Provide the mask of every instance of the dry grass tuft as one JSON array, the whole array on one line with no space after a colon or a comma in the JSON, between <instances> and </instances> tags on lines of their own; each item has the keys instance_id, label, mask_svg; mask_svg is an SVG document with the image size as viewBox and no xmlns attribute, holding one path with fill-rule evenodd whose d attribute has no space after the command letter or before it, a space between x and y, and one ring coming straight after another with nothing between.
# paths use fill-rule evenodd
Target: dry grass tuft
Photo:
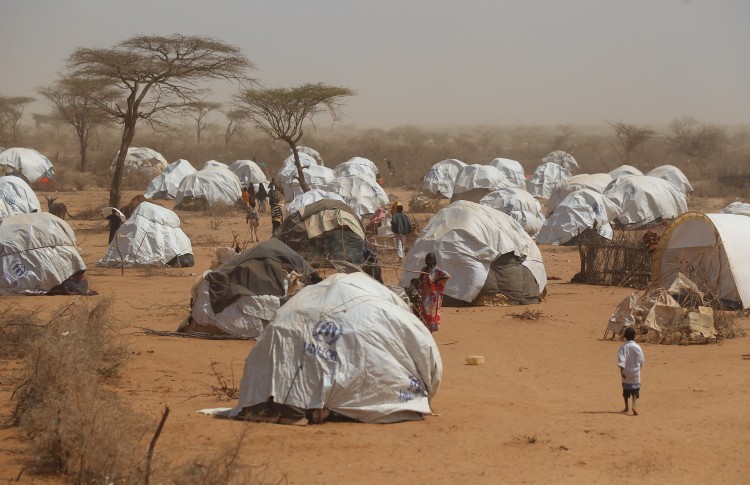
<instances>
[{"instance_id":1,"label":"dry grass tuft","mask_svg":"<svg viewBox=\"0 0 750 485\"><path fill-rule=\"evenodd\" d=\"M516 319L518 319L530 321L534 321L538 320L544 316L543 311L527 309L522 312L515 312L506 314L506 315Z\"/></svg>"}]
</instances>

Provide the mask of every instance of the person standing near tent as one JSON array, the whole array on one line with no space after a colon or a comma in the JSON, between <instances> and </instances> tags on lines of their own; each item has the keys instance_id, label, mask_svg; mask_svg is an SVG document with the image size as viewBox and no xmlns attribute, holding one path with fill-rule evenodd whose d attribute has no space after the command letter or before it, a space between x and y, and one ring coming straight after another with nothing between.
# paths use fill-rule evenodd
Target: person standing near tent
<instances>
[{"instance_id":1,"label":"person standing near tent","mask_svg":"<svg viewBox=\"0 0 750 485\"><path fill-rule=\"evenodd\" d=\"M638 415L636 408L636 402L639 397L640 385L640 370L643 366L645 362L644 354L641 348L635 341L636 332L634 327L630 326L625 329L624 334L626 341L619 349L618 354L618 365L622 380L623 396L625 404L624 413L629 412L628 403L629 397L632 397L632 411L634 416Z\"/></svg>"},{"instance_id":2,"label":"person standing near tent","mask_svg":"<svg viewBox=\"0 0 750 485\"><path fill-rule=\"evenodd\" d=\"M247 210L246 221L249 225L251 242L259 242L258 232L259 220L259 215L256 209L256 205L254 201L250 201L250 206Z\"/></svg>"},{"instance_id":3,"label":"person standing near tent","mask_svg":"<svg viewBox=\"0 0 750 485\"><path fill-rule=\"evenodd\" d=\"M443 292L448 280L451 276L446 272L437 267L437 261L434 253L428 253L425 258L425 266L423 267L418 280L422 302L420 308L420 316L423 322L430 332L434 332L438 331L440 322L440 309L442 305Z\"/></svg>"},{"instance_id":4,"label":"person standing near tent","mask_svg":"<svg viewBox=\"0 0 750 485\"><path fill-rule=\"evenodd\" d=\"M273 199L271 202L271 211L272 230L272 234L275 234L277 230L280 226L283 220L283 210L277 199Z\"/></svg>"},{"instance_id":5,"label":"person standing near tent","mask_svg":"<svg viewBox=\"0 0 750 485\"><path fill-rule=\"evenodd\" d=\"M406 235L410 233L412 228L410 220L407 215L403 211L403 206L399 203L397 203L396 212L393 216L391 223L391 229L395 236L396 251L400 262L404 257L404 247Z\"/></svg>"},{"instance_id":6,"label":"person standing near tent","mask_svg":"<svg viewBox=\"0 0 750 485\"><path fill-rule=\"evenodd\" d=\"M117 232L123 221L117 212L116 209L112 209L110 214L105 218L109 224L109 233L108 244L111 244Z\"/></svg>"},{"instance_id":7,"label":"person standing near tent","mask_svg":"<svg viewBox=\"0 0 750 485\"><path fill-rule=\"evenodd\" d=\"M266 209L265 205L266 199L268 195L265 187L262 181L259 185L258 190L256 194L256 198L258 202L259 208L259 213L265 213Z\"/></svg>"},{"instance_id":8,"label":"person standing near tent","mask_svg":"<svg viewBox=\"0 0 750 485\"><path fill-rule=\"evenodd\" d=\"M250 206L250 199L248 189L247 187L242 187L241 195L243 203L247 210Z\"/></svg>"}]
</instances>

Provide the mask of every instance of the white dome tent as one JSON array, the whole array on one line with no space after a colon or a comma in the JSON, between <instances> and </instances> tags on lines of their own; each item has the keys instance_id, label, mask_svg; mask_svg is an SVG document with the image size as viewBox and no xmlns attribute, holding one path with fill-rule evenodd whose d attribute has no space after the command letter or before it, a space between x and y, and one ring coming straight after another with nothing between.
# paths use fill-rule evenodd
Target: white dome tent
<instances>
[{"instance_id":1,"label":"white dome tent","mask_svg":"<svg viewBox=\"0 0 750 485\"><path fill-rule=\"evenodd\" d=\"M633 229L659 222L673 219L688 211L685 194L672 184L662 179L649 176L627 176L616 179L608 186L603 195L616 204L622 213L614 221L620 225Z\"/></svg>"},{"instance_id":2,"label":"white dome tent","mask_svg":"<svg viewBox=\"0 0 750 485\"><path fill-rule=\"evenodd\" d=\"M215 160L212 159L205 162L202 168L203 169L215 167L228 169L229 168L225 163Z\"/></svg>"},{"instance_id":3,"label":"white dome tent","mask_svg":"<svg viewBox=\"0 0 750 485\"><path fill-rule=\"evenodd\" d=\"M149 202L142 202L119 228L108 248L107 254L97 263L101 266L158 266L189 267L194 265L191 242L180 227L180 219L173 211Z\"/></svg>"},{"instance_id":4,"label":"white dome tent","mask_svg":"<svg viewBox=\"0 0 750 485\"><path fill-rule=\"evenodd\" d=\"M54 178L54 168L49 159L34 149L26 148L9 148L0 152L0 175L14 175L22 177L30 184L52 185Z\"/></svg>"},{"instance_id":5,"label":"white dome tent","mask_svg":"<svg viewBox=\"0 0 750 485\"><path fill-rule=\"evenodd\" d=\"M303 170L304 177L310 189L325 189L334 179L334 174L332 169L318 165L313 165ZM292 200L303 193L302 189L296 177L296 168L293 173L283 184L284 197L288 201Z\"/></svg>"},{"instance_id":6,"label":"white dome tent","mask_svg":"<svg viewBox=\"0 0 750 485\"><path fill-rule=\"evenodd\" d=\"M747 216L750 216L750 204L737 201L730 204L721 210L721 213L730 214L735 214Z\"/></svg>"},{"instance_id":7,"label":"white dome tent","mask_svg":"<svg viewBox=\"0 0 750 485\"><path fill-rule=\"evenodd\" d=\"M265 184L269 182L265 174L257 163L251 160L237 160L228 167L238 178L243 187L251 184L255 185L260 183Z\"/></svg>"},{"instance_id":8,"label":"white dome tent","mask_svg":"<svg viewBox=\"0 0 750 485\"><path fill-rule=\"evenodd\" d=\"M489 164L499 169L508 180L509 180L518 188L526 190L526 180L524 170L521 164L515 160L503 158L495 158Z\"/></svg>"},{"instance_id":9,"label":"white dome tent","mask_svg":"<svg viewBox=\"0 0 750 485\"><path fill-rule=\"evenodd\" d=\"M325 166L324 160L323 159L318 151L312 148L304 146L297 146L298 153L303 153L315 159L318 165Z\"/></svg>"},{"instance_id":10,"label":"white dome tent","mask_svg":"<svg viewBox=\"0 0 750 485\"><path fill-rule=\"evenodd\" d=\"M285 200L290 201L297 195L302 192L297 181L298 176L298 172L293 154L285 159L274 180L278 187L282 188ZM299 152L300 163L303 168L303 174L310 167L319 166L314 158L304 153ZM334 177L332 169L327 169L316 172L316 174L330 174L330 178ZM297 185L296 194L294 184Z\"/></svg>"},{"instance_id":11,"label":"white dome tent","mask_svg":"<svg viewBox=\"0 0 750 485\"><path fill-rule=\"evenodd\" d=\"M124 175L131 176L140 176L152 178L158 175L169 165L166 159L158 152L150 148L138 147L129 147L124 164ZM110 166L110 175L114 172L116 163L119 155L119 150L112 160Z\"/></svg>"},{"instance_id":12,"label":"white dome tent","mask_svg":"<svg viewBox=\"0 0 750 485\"><path fill-rule=\"evenodd\" d=\"M621 165L621 166L613 170L608 173L613 180L623 176L632 175L643 175L643 173L638 169L629 165Z\"/></svg>"},{"instance_id":13,"label":"white dome tent","mask_svg":"<svg viewBox=\"0 0 750 485\"><path fill-rule=\"evenodd\" d=\"M661 237L654 254L652 274L652 282L668 289L681 272L697 284L709 282L710 287L728 308L750 308L750 254L747 250L747 243L750 238L750 217L734 214L706 214L695 212L689 212L680 216L669 226Z\"/></svg>"},{"instance_id":14,"label":"white dome tent","mask_svg":"<svg viewBox=\"0 0 750 485\"><path fill-rule=\"evenodd\" d=\"M370 160L362 157L354 157L349 160L338 165L334 169L334 177L343 177L355 175L368 177L375 181L377 180L377 175L379 171L378 167Z\"/></svg>"},{"instance_id":15,"label":"white dome tent","mask_svg":"<svg viewBox=\"0 0 750 485\"><path fill-rule=\"evenodd\" d=\"M462 168L466 166L465 162L455 159L446 159L434 164L423 177L420 189L422 192L426 192L444 197L450 199L453 195L453 191L456 179Z\"/></svg>"},{"instance_id":16,"label":"white dome tent","mask_svg":"<svg viewBox=\"0 0 750 485\"><path fill-rule=\"evenodd\" d=\"M178 188L175 200L175 207L185 209L189 208L204 209L208 207L221 204L228 205L234 205L241 196L241 186L238 178L228 168L210 167L187 175L183 179Z\"/></svg>"},{"instance_id":17,"label":"white dome tent","mask_svg":"<svg viewBox=\"0 0 750 485\"><path fill-rule=\"evenodd\" d=\"M556 163L548 162L537 167L531 179L527 185L529 191L534 197L548 199L550 198L553 189L559 184L571 177L571 173L564 167Z\"/></svg>"},{"instance_id":18,"label":"white dome tent","mask_svg":"<svg viewBox=\"0 0 750 485\"><path fill-rule=\"evenodd\" d=\"M560 150L555 150L542 158L542 164L550 163L554 163L559 165L571 172L571 173L578 169L579 167L578 163L572 155L564 151Z\"/></svg>"},{"instance_id":19,"label":"white dome tent","mask_svg":"<svg viewBox=\"0 0 750 485\"><path fill-rule=\"evenodd\" d=\"M673 184L684 193L688 194L694 191L688 179L680 169L671 165L664 165L655 168L647 173L646 175L663 179Z\"/></svg>"},{"instance_id":20,"label":"white dome tent","mask_svg":"<svg viewBox=\"0 0 750 485\"><path fill-rule=\"evenodd\" d=\"M584 189L588 189L601 194L613 179L608 174L602 173L596 174L582 174L576 175L558 183L552 190L549 198L547 202L547 215L551 214L559 203L570 194L576 191Z\"/></svg>"},{"instance_id":21,"label":"white dome tent","mask_svg":"<svg viewBox=\"0 0 750 485\"><path fill-rule=\"evenodd\" d=\"M418 275L424 265L425 256L431 252L436 254L438 266L452 275L445 286L444 295L468 303L474 302L481 295L505 294L509 299L525 303L539 302L546 285L546 275L541 253L533 240L516 221L501 211L468 201L456 201L438 212L426 225L405 258L401 286L408 287L412 279Z\"/></svg>"},{"instance_id":22,"label":"white dome tent","mask_svg":"<svg viewBox=\"0 0 750 485\"><path fill-rule=\"evenodd\" d=\"M547 219L537 235L537 243L542 244L565 244L589 228L596 227L598 235L611 240L613 236L613 232L610 222L619 216L620 212L618 207L614 203L598 192L588 189L581 189L567 195L557 206L554 211Z\"/></svg>"},{"instance_id":23,"label":"white dome tent","mask_svg":"<svg viewBox=\"0 0 750 485\"><path fill-rule=\"evenodd\" d=\"M183 159L179 159L174 162L164 169L164 171L153 179L145 191L144 196L149 199L175 199L178 188L183 178L188 175L196 172L196 169L191 165L189 161Z\"/></svg>"},{"instance_id":24,"label":"white dome tent","mask_svg":"<svg viewBox=\"0 0 750 485\"><path fill-rule=\"evenodd\" d=\"M75 236L70 226L63 220L46 212L13 215L0 219L0 294L46 294L75 274L86 270L86 266L77 249Z\"/></svg>"},{"instance_id":25,"label":"white dome tent","mask_svg":"<svg viewBox=\"0 0 750 485\"><path fill-rule=\"evenodd\" d=\"M396 294L363 273L333 274L319 283L305 287L278 310L274 319L262 334L248 356L240 385L239 402L228 414L246 419L262 419L299 424L306 423L305 416L313 416L313 421L322 421L331 413L368 423L389 423L419 419L431 413L430 402L437 392L442 377L442 363L437 345L427 329Z\"/></svg>"},{"instance_id":26,"label":"white dome tent","mask_svg":"<svg viewBox=\"0 0 750 485\"><path fill-rule=\"evenodd\" d=\"M540 202L525 190L520 188L504 188L489 193L480 200L480 204L488 206L501 211L508 215L519 223L530 236L534 237L539 231L545 220Z\"/></svg>"},{"instance_id":27,"label":"white dome tent","mask_svg":"<svg viewBox=\"0 0 750 485\"><path fill-rule=\"evenodd\" d=\"M326 199L331 200L338 200L345 203L345 199L340 195L336 193L327 191L320 189L313 189L295 197L290 203L286 205L286 212L288 216L299 211L301 207L306 206L320 200Z\"/></svg>"},{"instance_id":28,"label":"white dome tent","mask_svg":"<svg viewBox=\"0 0 750 485\"><path fill-rule=\"evenodd\" d=\"M3 205L0 208L0 218L24 213L41 212L40 202L31 187L20 177L10 175L8 176L0 176L0 199Z\"/></svg>"},{"instance_id":29,"label":"white dome tent","mask_svg":"<svg viewBox=\"0 0 750 485\"><path fill-rule=\"evenodd\" d=\"M503 175L501 171L495 167L489 165L471 164L463 167L457 175L453 190L452 202L458 200L468 200L474 202L478 202L482 197L495 190L502 188L514 187L513 183Z\"/></svg>"},{"instance_id":30,"label":"white dome tent","mask_svg":"<svg viewBox=\"0 0 750 485\"><path fill-rule=\"evenodd\" d=\"M327 190L338 194L343 197L347 205L353 208L360 217L372 214L379 208L387 206L389 202L388 196L380 185L368 177L358 176L349 176L334 179L327 187Z\"/></svg>"}]
</instances>

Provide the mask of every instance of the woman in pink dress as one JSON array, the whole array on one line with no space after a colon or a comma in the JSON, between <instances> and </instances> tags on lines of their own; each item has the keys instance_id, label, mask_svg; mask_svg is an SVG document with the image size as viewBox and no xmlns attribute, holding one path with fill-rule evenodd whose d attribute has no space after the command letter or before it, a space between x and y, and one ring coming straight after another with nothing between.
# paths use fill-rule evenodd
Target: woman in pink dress
<instances>
[{"instance_id":1,"label":"woman in pink dress","mask_svg":"<svg viewBox=\"0 0 750 485\"><path fill-rule=\"evenodd\" d=\"M436 257L434 253L428 253L425 258L426 267L423 267L419 279L419 284L422 301L420 309L420 317L431 333L437 331L440 323L440 310L444 288L451 275L437 267Z\"/></svg>"}]
</instances>

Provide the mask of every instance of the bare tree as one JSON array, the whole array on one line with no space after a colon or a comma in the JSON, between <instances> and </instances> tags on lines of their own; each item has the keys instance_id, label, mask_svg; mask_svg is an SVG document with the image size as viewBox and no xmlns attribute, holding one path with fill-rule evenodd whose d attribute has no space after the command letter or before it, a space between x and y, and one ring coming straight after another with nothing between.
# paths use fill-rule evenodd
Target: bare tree
<instances>
[{"instance_id":1,"label":"bare tree","mask_svg":"<svg viewBox=\"0 0 750 485\"><path fill-rule=\"evenodd\" d=\"M236 103L243 116L260 130L273 139L287 143L293 152L299 183L303 191L308 192L310 188L305 179L297 148L297 144L304 135L303 125L305 121L313 122L313 117L318 113L327 112L335 123L341 116L340 108L342 98L357 94L348 88L319 83L313 84L309 83L300 86L289 88L276 88L248 89L241 92L235 97Z\"/></svg>"},{"instance_id":2,"label":"bare tree","mask_svg":"<svg viewBox=\"0 0 750 485\"><path fill-rule=\"evenodd\" d=\"M197 144L201 144L201 135L207 124L206 117L210 112L221 107L222 103L203 101L192 102L188 104L188 114L196 123Z\"/></svg>"},{"instance_id":3,"label":"bare tree","mask_svg":"<svg viewBox=\"0 0 750 485\"><path fill-rule=\"evenodd\" d=\"M84 172L88 170L87 155L90 134L96 126L108 120L108 113L100 107L103 105L112 103L118 100L120 92L99 79L68 77L62 77L52 84L38 89L39 94L47 99L56 109L60 117L75 129L79 141L80 171Z\"/></svg>"},{"instance_id":4,"label":"bare tree","mask_svg":"<svg viewBox=\"0 0 750 485\"><path fill-rule=\"evenodd\" d=\"M8 97L0 96L0 143L7 145L17 144L19 140L21 121L26 105L34 101L34 97Z\"/></svg>"},{"instance_id":5,"label":"bare tree","mask_svg":"<svg viewBox=\"0 0 750 485\"><path fill-rule=\"evenodd\" d=\"M672 121L670 125L670 135L666 138L670 144L677 152L686 155L690 161L701 161L706 159L718 152L727 139L725 131L719 127L699 123L695 118L689 117L684 117Z\"/></svg>"},{"instance_id":6,"label":"bare tree","mask_svg":"<svg viewBox=\"0 0 750 485\"><path fill-rule=\"evenodd\" d=\"M101 81L122 91L126 96L123 102L101 103L100 107L106 111L112 119L123 125L122 138L111 185L109 205L119 207L121 196L121 185L127 151L134 137L138 120L142 119L154 127L168 127L174 115L181 115L191 103L205 99L208 90L200 87L200 83L214 79L246 80L245 72L255 67L238 48L212 38L175 34L168 36L136 36L121 42L110 48L78 48L68 57L68 65L72 76Z\"/></svg>"},{"instance_id":7,"label":"bare tree","mask_svg":"<svg viewBox=\"0 0 750 485\"><path fill-rule=\"evenodd\" d=\"M66 123L66 122L57 111L49 113L32 113L32 118L35 124L36 130L41 130L44 125L50 125L55 131L58 138L61 136L61 129Z\"/></svg>"},{"instance_id":8,"label":"bare tree","mask_svg":"<svg viewBox=\"0 0 750 485\"><path fill-rule=\"evenodd\" d=\"M614 133L614 139L613 143L614 147L619 153L625 164L630 164L632 156L635 150L653 136L656 133L651 129L620 121L618 122L607 122Z\"/></svg>"}]
</instances>

